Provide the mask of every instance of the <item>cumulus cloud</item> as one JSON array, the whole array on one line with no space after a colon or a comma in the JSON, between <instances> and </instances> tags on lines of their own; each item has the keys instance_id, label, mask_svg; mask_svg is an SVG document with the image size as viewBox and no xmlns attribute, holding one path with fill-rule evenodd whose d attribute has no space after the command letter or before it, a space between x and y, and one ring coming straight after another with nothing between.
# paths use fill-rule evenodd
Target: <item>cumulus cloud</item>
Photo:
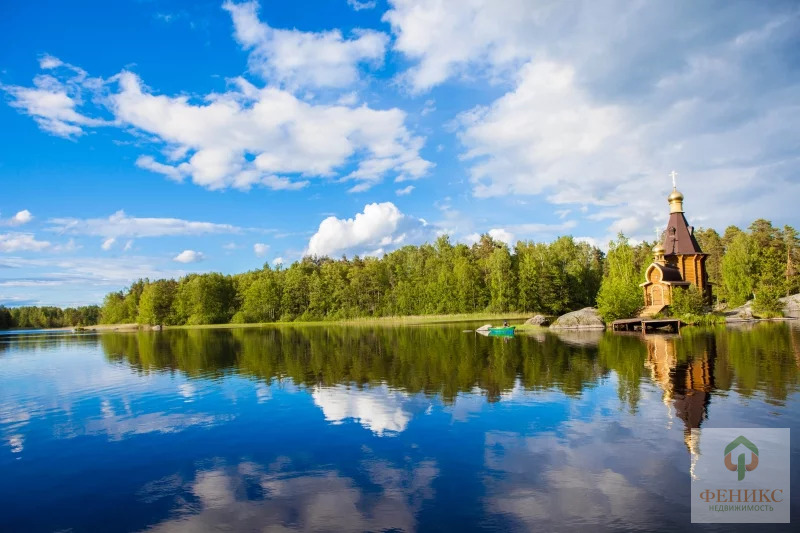
<instances>
[{"instance_id":1,"label":"cumulus cloud","mask_svg":"<svg viewBox=\"0 0 800 533\"><path fill-rule=\"evenodd\" d=\"M48 221L50 225L49 230L54 232L105 237L109 247L114 243L113 239L128 237L135 238L168 236L240 233L242 229L233 225L207 222L191 221L173 218L162 218L132 217L121 210L106 218L92 218L88 219L70 218L55 218Z\"/></svg>"},{"instance_id":2,"label":"cumulus cloud","mask_svg":"<svg viewBox=\"0 0 800 533\"><path fill-rule=\"evenodd\" d=\"M0 251L5 253L23 251L41 251L50 247L51 243L47 241L38 241L33 234L27 233L12 233L0 234Z\"/></svg>"},{"instance_id":3,"label":"cumulus cloud","mask_svg":"<svg viewBox=\"0 0 800 533\"><path fill-rule=\"evenodd\" d=\"M359 254L376 256L400 246L424 241L433 235L433 228L424 220L403 214L392 202L366 204L362 212L349 219L341 219L331 216L322 221L317 231L310 240L305 254L315 256L335 256L341 254Z\"/></svg>"},{"instance_id":4,"label":"cumulus cloud","mask_svg":"<svg viewBox=\"0 0 800 533\"><path fill-rule=\"evenodd\" d=\"M372 185L390 173L399 180L421 178L432 165L418 155L424 140L412 135L404 125L406 114L398 109L379 111L364 107L354 108L338 105L313 105L298 99L290 93L271 87L259 89L242 79L236 80L236 88L204 104L193 104L185 97L171 97L149 94L136 75L125 71L119 77L120 91L111 97L116 115L121 121L158 138L170 145L184 147L184 153L192 153L187 159L172 165L158 162L146 156L137 161L138 166L161 173L176 181L190 175L194 183L212 189L231 187L246 189L258 184L274 189L298 189L308 184L304 177L321 176L333 177L357 152L361 157L354 170L341 178Z\"/></svg>"},{"instance_id":5,"label":"cumulus cloud","mask_svg":"<svg viewBox=\"0 0 800 533\"><path fill-rule=\"evenodd\" d=\"M522 59L529 57L535 49L536 33L530 29L538 26L544 13L553 8L524 0L389 0L392 7L382 19L390 24L395 35L394 48L415 62L405 76L414 91L423 91L466 72L469 65L469 72L474 73L488 67L490 71L509 68Z\"/></svg>"},{"instance_id":6,"label":"cumulus cloud","mask_svg":"<svg viewBox=\"0 0 800 533\"><path fill-rule=\"evenodd\" d=\"M184 250L173 258L173 261L183 263L196 263L201 261L204 259L204 255L200 252L192 250Z\"/></svg>"},{"instance_id":7,"label":"cumulus cloud","mask_svg":"<svg viewBox=\"0 0 800 533\"><path fill-rule=\"evenodd\" d=\"M503 242L509 246L513 246L514 235L506 230L501 228L494 228L490 229L488 233L491 238L497 241Z\"/></svg>"},{"instance_id":8,"label":"cumulus cloud","mask_svg":"<svg viewBox=\"0 0 800 533\"><path fill-rule=\"evenodd\" d=\"M262 76L265 80L294 88L301 87L346 87L358 79L358 65L364 63L378 65L382 62L389 37L381 32L360 29L354 30L351 38L345 38L339 30L319 32L307 32L273 28L258 19L259 4L255 1L236 3L227 0L222 7L232 15L236 39L245 49L250 50L249 64L251 70ZM367 7L358 1L359 6Z\"/></svg>"},{"instance_id":9,"label":"cumulus cloud","mask_svg":"<svg viewBox=\"0 0 800 533\"><path fill-rule=\"evenodd\" d=\"M26 224L30 222L33 218L32 214L26 209L18 212L13 216L6 220L0 219L0 225L11 226L18 226Z\"/></svg>"},{"instance_id":10,"label":"cumulus cloud","mask_svg":"<svg viewBox=\"0 0 800 533\"><path fill-rule=\"evenodd\" d=\"M449 80L482 78L511 89L489 104L461 114L459 130L475 193L479 197L513 194L542 195L552 203L612 208L623 216L611 218L609 223L651 237L653 227L662 223L670 169L677 168L685 179L678 182L697 221L722 227L730 223L746 223L753 213L768 212L784 218L792 217L793 199L800 193L794 148L800 140L800 131L794 125L800 117L800 85L791 59L800 43L796 7L785 4L626 3L613 6L603 2L533 3L522 0L390 0L391 8L384 17L395 35L394 48L413 62L404 76L414 91L423 91Z\"/></svg>"},{"instance_id":11,"label":"cumulus cloud","mask_svg":"<svg viewBox=\"0 0 800 533\"><path fill-rule=\"evenodd\" d=\"M197 98L153 94L133 72L124 71L106 80L88 78L84 71L62 66L45 75L36 76L33 87L1 86L12 97L11 104L34 118L42 128L57 135L72 137L82 134L85 128L111 124L128 129L160 144L170 154L167 162L145 154L136 159L136 165L176 181L190 178L196 184L213 190L233 187L245 190L257 185L276 190L295 190L305 187L312 176L356 182L355 190L364 190L388 176L400 181L418 179L427 174L433 164L419 156L425 139L412 134L405 125L406 113L398 108L380 110L343 104L311 104L276 86L258 88L242 78L230 80L230 90ZM108 121L78 111L85 102L81 95L88 91L94 114L110 112L115 119ZM312 46L297 42L303 53L322 61L329 55ZM259 38L243 27L237 34L243 40ZM231 10L254 10L254 4L228 5ZM56 60L50 57L44 64L48 67ZM369 38L367 31L355 43ZM306 71L302 61L297 68ZM335 39L333 33L323 39Z\"/></svg>"},{"instance_id":12,"label":"cumulus cloud","mask_svg":"<svg viewBox=\"0 0 800 533\"><path fill-rule=\"evenodd\" d=\"M270 248L270 246L266 244L262 243L256 243L253 247L255 255L258 257L265 257L268 252Z\"/></svg>"}]
</instances>

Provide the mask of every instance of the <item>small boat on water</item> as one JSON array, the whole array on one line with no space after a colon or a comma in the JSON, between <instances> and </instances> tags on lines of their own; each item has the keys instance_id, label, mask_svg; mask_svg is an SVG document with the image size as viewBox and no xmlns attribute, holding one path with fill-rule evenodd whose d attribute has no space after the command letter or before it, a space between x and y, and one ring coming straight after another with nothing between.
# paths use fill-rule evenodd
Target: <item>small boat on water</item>
<instances>
[{"instance_id":1,"label":"small boat on water","mask_svg":"<svg viewBox=\"0 0 800 533\"><path fill-rule=\"evenodd\" d=\"M489 336L514 336L515 326L505 326L503 327L493 327L489 328L488 332Z\"/></svg>"}]
</instances>

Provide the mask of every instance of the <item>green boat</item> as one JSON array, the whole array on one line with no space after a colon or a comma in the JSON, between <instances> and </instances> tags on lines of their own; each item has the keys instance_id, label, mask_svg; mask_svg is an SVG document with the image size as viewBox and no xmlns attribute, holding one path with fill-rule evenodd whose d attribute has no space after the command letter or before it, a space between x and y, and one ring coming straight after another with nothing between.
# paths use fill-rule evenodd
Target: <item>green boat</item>
<instances>
[{"instance_id":1,"label":"green boat","mask_svg":"<svg viewBox=\"0 0 800 533\"><path fill-rule=\"evenodd\" d=\"M515 326L509 326L507 327L493 327L489 328L489 336L514 336Z\"/></svg>"}]
</instances>

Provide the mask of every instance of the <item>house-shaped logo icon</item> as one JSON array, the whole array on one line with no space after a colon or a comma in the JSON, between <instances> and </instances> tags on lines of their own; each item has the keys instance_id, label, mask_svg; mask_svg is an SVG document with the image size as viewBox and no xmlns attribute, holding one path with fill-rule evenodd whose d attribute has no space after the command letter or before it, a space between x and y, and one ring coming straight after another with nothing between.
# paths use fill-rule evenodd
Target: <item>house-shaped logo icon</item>
<instances>
[{"instance_id":1,"label":"house-shaped logo icon","mask_svg":"<svg viewBox=\"0 0 800 533\"><path fill-rule=\"evenodd\" d=\"M742 481L745 476L745 471L752 471L758 466L759 458L759 450L751 441L740 435L725 447L724 456L724 464L728 470L738 472L738 481ZM738 455L736 464L732 460L732 453L740 444L751 451L751 461L745 465L745 453L744 451Z\"/></svg>"}]
</instances>

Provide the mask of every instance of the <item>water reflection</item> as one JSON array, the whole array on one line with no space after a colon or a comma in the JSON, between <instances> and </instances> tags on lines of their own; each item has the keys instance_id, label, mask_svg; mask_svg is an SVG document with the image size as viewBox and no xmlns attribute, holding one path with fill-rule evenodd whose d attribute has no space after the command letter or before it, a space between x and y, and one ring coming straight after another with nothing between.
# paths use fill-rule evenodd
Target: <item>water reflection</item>
<instances>
[{"instance_id":1,"label":"water reflection","mask_svg":"<svg viewBox=\"0 0 800 533\"><path fill-rule=\"evenodd\" d=\"M140 490L140 497L151 502L161 499L173 500L175 506L174 517L149 528L152 532L241 531L267 531L290 530L313 531L381 531L390 530L411 531L415 529L415 517L424 502L434 497L432 484L438 473L435 462L425 461L401 469L381 460L365 459L359 466L367 473L369 484L361 483L334 470L295 471L289 458L281 458L266 467L252 462L244 462L234 465L219 464L198 470L190 481L175 475L152 482Z\"/></svg>"},{"instance_id":2,"label":"water reflection","mask_svg":"<svg viewBox=\"0 0 800 533\"><path fill-rule=\"evenodd\" d=\"M441 529L547 530L624 529L657 530L685 529L689 521L689 466L703 448L690 431L697 428L749 426L800 427L797 390L800 373L800 330L795 324L773 323L738 329L687 329L679 336L541 331L539 335L506 341L463 333L463 325L410 328L336 327L285 327L46 336L0 336L0 500L12 510L0 516L0 530L153 530L167 531L292 529L345 531ZM54 513L36 513L44 505Z\"/></svg>"}]
</instances>

